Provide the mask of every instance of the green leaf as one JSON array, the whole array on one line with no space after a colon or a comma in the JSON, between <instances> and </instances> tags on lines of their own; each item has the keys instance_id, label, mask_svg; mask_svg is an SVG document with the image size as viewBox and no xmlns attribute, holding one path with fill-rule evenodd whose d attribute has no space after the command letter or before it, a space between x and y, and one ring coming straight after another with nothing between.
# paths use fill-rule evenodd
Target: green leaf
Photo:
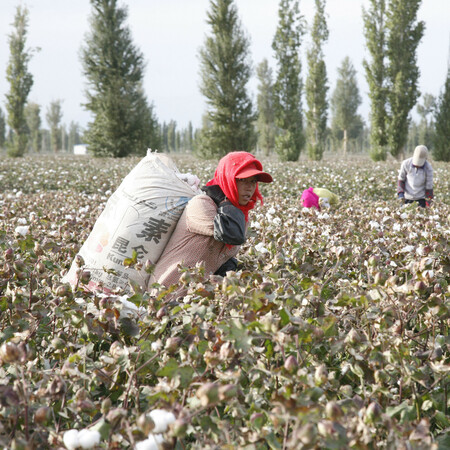
<instances>
[{"instance_id":1,"label":"green leaf","mask_svg":"<svg viewBox=\"0 0 450 450\"><path fill-rule=\"evenodd\" d=\"M121 330L126 336L130 336L133 337L139 335L140 331L139 327L133 319L125 317L127 318L125 318L120 319L121 329Z\"/></svg>"},{"instance_id":2,"label":"green leaf","mask_svg":"<svg viewBox=\"0 0 450 450\"><path fill-rule=\"evenodd\" d=\"M181 387L185 388L188 387L192 379L194 373L194 369L191 367L187 366L185 367L180 367L177 372L177 374L180 378L180 381Z\"/></svg>"},{"instance_id":3,"label":"green leaf","mask_svg":"<svg viewBox=\"0 0 450 450\"><path fill-rule=\"evenodd\" d=\"M176 359L172 358L166 363L166 365L157 372L157 376L162 377L166 376L167 377L171 379L176 373L179 367L177 362Z\"/></svg>"},{"instance_id":4,"label":"green leaf","mask_svg":"<svg viewBox=\"0 0 450 450\"><path fill-rule=\"evenodd\" d=\"M282 309L281 311L280 309L281 326L283 327L289 323L290 323L290 319L288 313L284 310L286 309Z\"/></svg>"},{"instance_id":5,"label":"green leaf","mask_svg":"<svg viewBox=\"0 0 450 450\"><path fill-rule=\"evenodd\" d=\"M440 435L436 438L436 440L438 443L438 450L446 450L450 448L450 434L448 431L446 434Z\"/></svg>"},{"instance_id":6,"label":"green leaf","mask_svg":"<svg viewBox=\"0 0 450 450\"><path fill-rule=\"evenodd\" d=\"M280 449L283 447L277 439L274 433L273 432L265 436L265 438L267 443L270 447L270 448L275 450Z\"/></svg>"}]
</instances>

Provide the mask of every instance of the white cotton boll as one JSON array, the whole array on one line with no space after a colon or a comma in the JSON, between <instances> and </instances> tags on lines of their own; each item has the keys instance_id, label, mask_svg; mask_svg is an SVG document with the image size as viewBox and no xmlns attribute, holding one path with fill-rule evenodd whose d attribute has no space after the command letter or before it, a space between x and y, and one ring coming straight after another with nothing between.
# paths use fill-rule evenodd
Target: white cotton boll
<instances>
[{"instance_id":1,"label":"white cotton boll","mask_svg":"<svg viewBox=\"0 0 450 450\"><path fill-rule=\"evenodd\" d=\"M15 232L20 235L25 236L28 234L29 230L29 226L19 226L15 228Z\"/></svg>"},{"instance_id":2,"label":"white cotton boll","mask_svg":"<svg viewBox=\"0 0 450 450\"><path fill-rule=\"evenodd\" d=\"M94 447L100 443L100 433L96 430L82 429L78 434L79 445L84 449L90 449Z\"/></svg>"},{"instance_id":3,"label":"white cotton boll","mask_svg":"<svg viewBox=\"0 0 450 450\"><path fill-rule=\"evenodd\" d=\"M261 224L259 222L255 221L253 222L252 222L251 226L253 227L251 228L257 229L261 229Z\"/></svg>"},{"instance_id":4,"label":"white cotton boll","mask_svg":"<svg viewBox=\"0 0 450 450\"><path fill-rule=\"evenodd\" d=\"M401 225L397 223L395 223L393 227L393 230L396 231L400 231L401 229Z\"/></svg>"},{"instance_id":5,"label":"white cotton boll","mask_svg":"<svg viewBox=\"0 0 450 450\"><path fill-rule=\"evenodd\" d=\"M277 217L273 219L273 223L277 226L281 225L281 221L282 222L280 218L278 217Z\"/></svg>"},{"instance_id":6,"label":"white cotton boll","mask_svg":"<svg viewBox=\"0 0 450 450\"><path fill-rule=\"evenodd\" d=\"M24 194L20 191L19 190L16 194L15 193L16 197L20 197Z\"/></svg>"},{"instance_id":7,"label":"white cotton boll","mask_svg":"<svg viewBox=\"0 0 450 450\"><path fill-rule=\"evenodd\" d=\"M166 432L169 425L175 421L175 417L173 413L165 410L159 409L155 409L149 413L149 415L153 421L155 425L153 432L156 433L162 433Z\"/></svg>"},{"instance_id":8,"label":"white cotton boll","mask_svg":"<svg viewBox=\"0 0 450 450\"><path fill-rule=\"evenodd\" d=\"M70 430L69 430L64 433L63 440L64 444L68 450L75 450L80 445L79 440L79 434L78 430L72 429Z\"/></svg>"},{"instance_id":9,"label":"white cotton boll","mask_svg":"<svg viewBox=\"0 0 450 450\"><path fill-rule=\"evenodd\" d=\"M162 342L161 340L157 340L157 341L151 343L151 350L156 352L162 348Z\"/></svg>"},{"instance_id":10,"label":"white cotton boll","mask_svg":"<svg viewBox=\"0 0 450 450\"><path fill-rule=\"evenodd\" d=\"M414 246L410 245L409 245L407 246L406 246L399 251L403 253L408 253L414 251Z\"/></svg>"},{"instance_id":11,"label":"white cotton boll","mask_svg":"<svg viewBox=\"0 0 450 450\"><path fill-rule=\"evenodd\" d=\"M400 216L400 218L404 220L405 219L409 216L405 213L402 213Z\"/></svg>"},{"instance_id":12,"label":"white cotton boll","mask_svg":"<svg viewBox=\"0 0 450 450\"><path fill-rule=\"evenodd\" d=\"M145 440L137 443L135 449L138 450L159 450L159 444L163 443L163 437L159 434L149 434L148 439Z\"/></svg>"},{"instance_id":13,"label":"white cotton boll","mask_svg":"<svg viewBox=\"0 0 450 450\"><path fill-rule=\"evenodd\" d=\"M259 244L255 245L255 250L259 252L260 253L264 254L270 252L265 248L263 243L257 243Z\"/></svg>"},{"instance_id":14,"label":"white cotton boll","mask_svg":"<svg viewBox=\"0 0 450 450\"><path fill-rule=\"evenodd\" d=\"M18 225L25 225L27 224L27 220L24 218L19 218L17 221Z\"/></svg>"},{"instance_id":15,"label":"white cotton boll","mask_svg":"<svg viewBox=\"0 0 450 450\"><path fill-rule=\"evenodd\" d=\"M324 214L319 214L318 217L320 219L324 219L326 220L330 218L330 215L327 213L322 213Z\"/></svg>"},{"instance_id":16,"label":"white cotton boll","mask_svg":"<svg viewBox=\"0 0 450 450\"><path fill-rule=\"evenodd\" d=\"M272 215L276 213L275 209L272 207L266 212L271 215Z\"/></svg>"},{"instance_id":17,"label":"white cotton boll","mask_svg":"<svg viewBox=\"0 0 450 450\"><path fill-rule=\"evenodd\" d=\"M380 224L378 222L374 221L370 221L369 224L372 230L373 229L378 229L380 228Z\"/></svg>"},{"instance_id":18,"label":"white cotton boll","mask_svg":"<svg viewBox=\"0 0 450 450\"><path fill-rule=\"evenodd\" d=\"M126 299L128 297L124 296L123 296L118 299L120 300L122 304L122 308L120 312L120 317L118 318L125 318L130 317L135 318L146 314L146 310L143 306L138 308L135 304L131 302Z\"/></svg>"},{"instance_id":19,"label":"white cotton boll","mask_svg":"<svg viewBox=\"0 0 450 450\"><path fill-rule=\"evenodd\" d=\"M416 239L418 235L416 234L418 233L412 232L409 234L409 238L412 239Z\"/></svg>"}]
</instances>

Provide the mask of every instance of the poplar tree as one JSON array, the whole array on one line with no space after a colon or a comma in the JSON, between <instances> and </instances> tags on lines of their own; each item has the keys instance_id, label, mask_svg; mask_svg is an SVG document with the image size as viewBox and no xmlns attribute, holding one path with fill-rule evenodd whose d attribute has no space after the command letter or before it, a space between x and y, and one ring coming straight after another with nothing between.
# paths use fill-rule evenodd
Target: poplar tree
<instances>
[{"instance_id":1,"label":"poplar tree","mask_svg":"<svg viewBox=\"0 0 450 450\"><path fill-rule=\"evenodd\" d=\"M7 121L10 131L10 137L7 142L8 153L10 156L19 157L23 156L27 148L28 137L25 113L25 107L29 93L33 84L33 75L29 72L28 67L33 51L30 49L26 49L26 42L28 23L28 8L17 6L16 13L13 24L13 30L8 37L9 42L10 56L9 62L6 71L6 78L10 85L10 89L6 96Z\"/></svg>"},{"instance_id":2,"label":"poplar tree","mask_svg":"<svg viewBox=\"0 0 450 450\"><path fill-rule=\"evenodd\" d=\"M55 153L62 149L61 127L60 122L61 122L62 116L61 100L56 100L52 101L47 109L46 118L50 131L50 145L52 149Z\"/></svg>"},{"instance_id":3,"label":"poplar tree","mask_svg":"<svg viewBox=\"0 0 450 450\"><path fill-rule=\"evenodd\" d=\"M308 108L306 115L306 124L307 150L309 157L313 160L321 160L325 149L325 145L327 128L327 112L328 108L327 95L328 88L327 83L327 76L322 45L327 41L329 34L325 16L325 8L326 0L315 0L316 7L316 11L311 32L312 45L307 52L308 74L305 85L306 97L306 101Z\"/></svg>"},{"instance_id":4,"label":"poplar tree","mask_svg":"<svg viewBox=\"0 0 450 450\"><path fill-rule=\"evenodd\" d=\"M447 76L444 88L438 99L435 117L435 135L433 151L432 153L434 158L439 161L450 161L450 82L450 68L447 73Z\"/></svg>"},{"instance_id":5,"label":"poplar tree","mask_svg":"<svg viewBox=\"0 0 450 450\"><path fill-rule=\"evenodd\" d=\"M36 153L40 152L42 143L41 136L41 120L40 113L41 107L36 103L28 103L25 109L25 113L27 125L29 136L29 149Z\"/></svg>"},{"instance_id":6,"label":"poplar tree","mask_svg":"<svg viewBox=\"0 0 450 450\"><path fill-rule=\"evenodd\" d=\"M275 143L275 149L281 160L286 161L297 161L304 146L305 140L303 129L302 104L301 96L303 87L301 77L301 62L299 53L304 27L303 19L300 13L298 0L280 0L278 13L279 17L277 29L272 44L278 69L274 88L275 122L278 128L278 132Z\"/></svg>"},{"instance_id":7,"label":"poplar tree","mask_svg":"<svg viewBox=\"0 0 450 450\"><path fill-rule=\"evenodd\" d=\"M153 105L149 104L143 89L143 82L145 65L143 55L133 43L130 30L126 23L128 13L126 7L118 7L118 0L91 0L92 14L90 21L91 29L81 53L83 73L87 80L88 88L86 92L87 101L84 106L91 112L94 118L89 124L84 136L90 152L96 156L108 156L121 157L133 154L144 154L149 147L157 148L159 144L159 136L156 118L153 113Z\"/></svg>"},{"instance_id":8,"label":"poplar tree","mask_svg":"<svg viewBox=\"0 0 450 450\"><path fill-rule=\"evenodd\" d=\"M367 11L363 8L364 33L366 42L366 46L370 54L371 60L364 60L363 63L366 73L366 79L369 87L370 109L370 155L372 159L376 161L387 159L387 146L388 142L387 127L388 118L387 115L387 90L388 76L386 66L386 39L385 17L386 5L385 0L369 0L370 7Z\"/></svg>"},{"instance_id":9,"label":"poplar tree","mask_svg":"<svg viewBox=\"0 0 450 450\"><path fill-rule=\"evenodd\" d=\"M386 27L388 31L387 48L388 68L387 72L389 80L388 100L390 113L388 132L389 138L388 142L392 156L396 157L403 153L407 140L410 118L409 113L415 105L420 94L418 87L418 81L420 73L417 63L417 48L424 33L424 22L417 20L417 14L422 0L390 0L387 14Z\"/></svg>"},{"instance_id":10,"label":"poplar tree","mask_svg":"<svg viewBox=\"0 0 450 450\"><path fill-rule=\"evenodd\" d=\"M206 99L207 107L205 125L199 134L197 151L202 156L206 158L220 157L233 150L250 150L255 142L255 135L253 127L254 116L252 103L246 88L251 75L251 66L249 48L249 40L243 29L233 0L211 0L209 10L207 14L207 23L212 33L206 37L203 48L199 52L201 81L200 90Z\"/></svg>"},{"instance_id":11,"label":"poplar tree","mask_svg":"<svg viewBox=\"0 0 450 450\"><path fill-rule=\"evenodd\" d=\"M435 129L433 119L434 121L434 114L436 107L436 100L434 96L427 93L422 95L422 103L417 104L416 109L417 112L421 118L419 125L419 131L418 135L419 141L432 148L432 144L434 141L434 131ZM409 125L409 129L411 128Z\"/></svg>"},{"instance_id":12,"label":"poplar tree","mask_svg":"<svg viewBox=\"0 0 450 450\"><path fill-rule=\"evenodd\" d=\"M273 89L273 79L272 70L269 66L267 59L264 59L257 68L257 77L259 82L257 100L258 116L256 124L258 135L258 145L266 156L270 154L274 149L276 132L275 123Z\"/></svg>"},{"instance_id":13,"label":"poplar tree","mask_svg":"<svg viewBox=\"0 0 450 450\"><path fill-rule=\"evenodd\" d=\"M338 130L342 134L343 150L344 156L347 152L349 138L355 137L360 128L362 121L357 111L362 101L359 91L356 76L356 71L349 57L346 56L338 69L338 75L335 89L332 95L331 101L332 121L332 130Z\"/></svg>"},{"instance_id":14,"label":"poplar tree","mask_svg":"<svg viewBox=\"0 0 450 450\"><path fill-rule=\"evenodd\" d=\"M6 136L6 121L5 116L2 109L0 107L0 150L4 148Z\"/></svg>"}]
</instances>

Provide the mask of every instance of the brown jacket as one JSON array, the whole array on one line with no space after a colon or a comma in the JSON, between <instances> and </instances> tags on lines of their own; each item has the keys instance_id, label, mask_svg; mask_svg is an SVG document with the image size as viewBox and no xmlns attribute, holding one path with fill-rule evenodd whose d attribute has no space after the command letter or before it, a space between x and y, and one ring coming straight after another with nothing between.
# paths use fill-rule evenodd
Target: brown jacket
<instances>
[{"instance_id":1,"label":"brown jacket","mask_svg":"<svg viewBox=\"0 0 450 450\"><path fill-rule=\"evenodd\" d=\"M217 207L214 201L207 195L200 194L196 196L189 201L177 224L176 228L156 265L153 276L150 281L152 283L157 282L167 287L178 282L181 274L178 269L178 265L191 268L199 262L203 262L205 266L205 275L212 274L217 271L222 264L237 254L240 246L228 247L223 243L214 239L214 218L217 212Z\"/></svg>"}]
</instances>

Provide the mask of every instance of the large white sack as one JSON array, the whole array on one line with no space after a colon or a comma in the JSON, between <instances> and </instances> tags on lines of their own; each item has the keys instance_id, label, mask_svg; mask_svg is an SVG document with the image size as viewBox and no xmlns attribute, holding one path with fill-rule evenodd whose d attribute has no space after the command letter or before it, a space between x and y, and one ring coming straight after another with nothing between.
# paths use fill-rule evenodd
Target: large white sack
<instances>
[{"instance_id":1,"label":"large white sack","mask_svg":"<svg viewBox=\"0 0 450 450\"><path fill-rule=\"evenodd\" d=\"M137 283L142 287L146 287L149 276L143 267L139 272L133 268L128 268L123 265L124 259L133 257L133 250L137 252L138 260L144 262L148 259L152 264L156 263L164 249L189 199L198 193L198 178L190 174L181 174L168 156L149 152L124 179L121 184L108 200L103 211L97 220L92 231L79 251L85 262L84 269L92 273L87 289L98 289L100 281L105 291L119 287L129 291L129 279ZM77 285L79 268L74 260L70 269L63 279L73 286Z\"/></svg>"}]
</instances>

